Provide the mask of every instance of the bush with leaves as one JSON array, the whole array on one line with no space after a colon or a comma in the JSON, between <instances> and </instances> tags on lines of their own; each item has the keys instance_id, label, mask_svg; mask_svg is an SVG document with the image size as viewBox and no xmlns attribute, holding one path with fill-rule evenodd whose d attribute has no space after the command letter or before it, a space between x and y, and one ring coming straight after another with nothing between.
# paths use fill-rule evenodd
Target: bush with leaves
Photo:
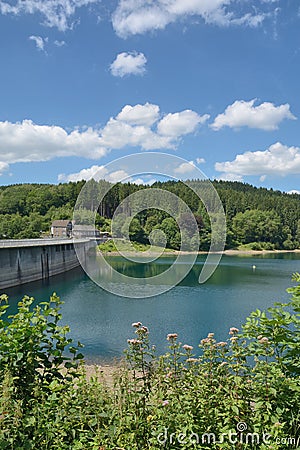
<instances>
[{"instance_id":1,"label":"bush with leaves","mask_svg":"<svg viewBox=\"0 0 300 450\"><path fill-rule=\"evenodd\" d=\"M84 356L77 351L81 344L76 347L71 347L72 341L66 337L70 327L58 325L61 318L60 309L61 301L54 293L49 301L33 306L34 299L26 296L18 304L18 312L14 315L7 315L9 307L6 294L1 296L0 313L0 381L1 387L0 414L0 427L1 433L0 448L41 448L28 445L30 441L34 439L36 424L50 399L55 400L58 394L62 395L67 392L77 375L80 361ZM45 416L43 420L49 422L51 414ZM71 357L64 355L67 348L70 353ZM33 413L39 409L39 415Z\"/></svg>"},{"instance_id":2,"label":"bush with leaves","mask_svg":"<svg viewBox=\"0 0 300 450\"><path fill-rule=\"evenodd\" d=\"M18 313L8 316L6 320L0 319L0 382L8 372L12 376L16 390L16 396L26 402L31 398L33 390L37 382L41 386L46 389L53 380L69 381L71 376L75 376L78 365L83 356L78 350L81 344L76 347L71 346L73 340L66 337L70 327L58 325L61 318L60 310L61 300L55 293L48 302L43 302L32 308L34 300L32 297L25 296L18 304ZM6 313L8 308L7 295L1 295L0 317ZM67 347L72 357L67 357L64 353ZM62 371L65 369L70 369L67 374Z\"/></svg>"}]
</instances>

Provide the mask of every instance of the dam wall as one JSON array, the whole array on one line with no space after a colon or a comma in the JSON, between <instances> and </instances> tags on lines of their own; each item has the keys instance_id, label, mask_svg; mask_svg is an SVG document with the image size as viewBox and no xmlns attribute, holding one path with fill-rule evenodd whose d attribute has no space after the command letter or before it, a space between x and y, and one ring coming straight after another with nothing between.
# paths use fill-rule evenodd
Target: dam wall
<instances>
[{"instance_id":1,"label":"dam wall","mask_svg":"<svg viewBox=\"0 0 300 450\"><path fill-rule=\"evenodd\" d=\"M40 280L47 280L51 277L67 271L79 266L79 261L76 252L79 254L79 259L82 261L90 250L95 247L95 240L89 239L76 239L76 251L75 253L74 243L72 239L30 239L26 240L20 240L0 241L0 290L30 282Z\"/></svg>"}]
</instances>

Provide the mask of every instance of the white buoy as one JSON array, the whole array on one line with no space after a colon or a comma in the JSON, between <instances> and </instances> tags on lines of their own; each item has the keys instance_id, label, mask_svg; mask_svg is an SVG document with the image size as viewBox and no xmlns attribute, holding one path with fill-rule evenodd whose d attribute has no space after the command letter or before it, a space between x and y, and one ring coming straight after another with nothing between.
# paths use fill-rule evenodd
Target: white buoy
<instances>
[{"instance_id":1,"label":"white buoy","mask_svg":"<svg viewBox=\"0 0 300 450\"><path fill-rule=\"evenodd\" d=\"M256 268L256 265L254 265L252 266L253 272Z\"/></svg>"}]
</instances>

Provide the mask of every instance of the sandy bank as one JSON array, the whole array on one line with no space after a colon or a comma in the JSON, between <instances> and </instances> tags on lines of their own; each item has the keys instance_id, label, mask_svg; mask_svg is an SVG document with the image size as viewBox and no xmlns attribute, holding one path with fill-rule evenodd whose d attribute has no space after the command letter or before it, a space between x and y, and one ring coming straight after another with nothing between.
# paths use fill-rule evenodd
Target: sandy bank
<instances>
[{"instance_id":1,"label":"sandy bank","mask_svg":"<svg viewBox=\"0 0 300 450\"><path fill-rule=\"evenodd\" d=\"M242 250L234 249L229 249L222 252L215 252L215 254L221 253L225 255L252 255L274 254L295 253L300 253L300 249L290 250L248 250L240 249ZM182 251L182 252L174 250L175 251L169 251L161 253L163 257L169 257L176 256L180 254L184 255L189 254L207 255L209 252L202 251L196 252ZM133 256L146 257L160 255L160 253L146 251L144 252L124 252L124 255ZM119 252L113 251L115 252L101 252L105 256L121 256Z\"/></svg>"},{"instance_id":2,"label":"sandy bank","mask_svg":"<svg viewBox=\"0 0 300 450\"><path fill-rule=\"evenodd\" d=\"M86 372L86 376L88 380L92 378L93 377L99 380L103 380L109 385L113 384L113 380L114 374L118 368L118 364L113 365L115 364L111 363L113 364L99 364L95 365L85 364L84 368Z\"/></svg>"}]
</instances>

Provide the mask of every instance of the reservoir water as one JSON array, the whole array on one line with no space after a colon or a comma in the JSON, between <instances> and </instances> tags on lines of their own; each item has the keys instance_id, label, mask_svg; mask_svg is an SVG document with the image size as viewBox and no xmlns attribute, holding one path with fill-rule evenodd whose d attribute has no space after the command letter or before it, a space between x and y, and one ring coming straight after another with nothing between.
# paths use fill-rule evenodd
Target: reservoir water
<instances>
[{"instance_id":1,"label":"reservoir water","mask_svg":"<svg viewBox=\"0 0 300 450\"><path fill-rule=\"evenodd\" d=\"M76 269L61 276L52 278L47 286L40 282L27 284L17 288L5 290L10 299L10 312L15 313L18 299L26 294L34 297L37 302L46 300L55 291L65 303L62 307L63 322L71 327L70 337L84 344L83 352L88 362L96 362L121 356L129 338L133 337L132 322L140 321L149 327L151 342L156 345L159 354L166 349L166 333L178 333L180 341L197 347L200 340L210 332L215 332L217 339L223 340L228 338L228 329L233 326L239 328L251 311L258 309L265 309L277 301L287 300L288 295L284 290L292 285L291 278L292 274L300 271L300 253L284 253L278 254L223 256L220 264L213 276L203 285L198 284L197 279L206 256L199 256L194 267L186 278L177 286L165 293L155 297L140 299L125 298L110 294L91 281L81 269ZM166 270L172 262L172 257L163 257L147 266L136 263L127 263L119 257L111 257L112 264L116 269L136 277L146 276L145 272L156 273Z\"/></svg>"}]
</instances>

